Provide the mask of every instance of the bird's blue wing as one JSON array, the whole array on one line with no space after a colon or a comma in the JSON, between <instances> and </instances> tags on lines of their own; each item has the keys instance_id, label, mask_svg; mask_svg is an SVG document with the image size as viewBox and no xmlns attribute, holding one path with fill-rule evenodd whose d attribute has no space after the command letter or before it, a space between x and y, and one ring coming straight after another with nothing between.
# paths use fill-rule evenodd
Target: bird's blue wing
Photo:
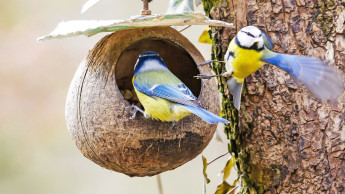
<instances>
[{"instance_id":1,"label":"bird's blue wing","mask_svg":"<svg viewBox=\"0 0 345 194\"><path fill-rule=\"evenodd\" d=\"M175 85L159 85L152 90L153 91L153 95L162 98L167 99L167 100L182 104L191 106L195 106L200 107L200 105L196 98L192 93L185 85L186 84L182 84L177 86Z\"/></svg>"},{"instance_id":2,"label":"bird's blue wing","mask_svg":"<svg viewBox=\"0 0 345 194\"><path fill-rule=\"evenodd\" d=\"M274 46L271 40L265 33L261 31L262 32L263 40L264 38L264 43L265 47L269 49L269 50Z\"/></svg>"},{"instance_id":3,"label":"bird's blue wing","mask_svg":"<svg viewBox=\"0 0 345 194\"><path fill-rule=\"evenodd\" d=\"M134 79L134 87L140 92L152 97L158 97L174 102L181 104L186 105L197 107L201 107L201 106L197 99L192 93L186 85L182 83L183 84L177 85L145 85L139 85Z\"/></svg>"},{"instance_id":4,"label":"bird's blue wing","mask_svg":"<svg viewBox=\"0 0 345 194\"><path fill-rule=\"evenodd\" d=\"M333 67L329 66L322 60L310 57L301 56L284 54L275 53L265 50L269 53L261 58L262 61L275 65L289 73L296 81L299 84L305 85L308 89L318 97L324 99L336 100L343 92L344 88L344 82L343 78L339 75Z\"/></svg>"}]
</instances>

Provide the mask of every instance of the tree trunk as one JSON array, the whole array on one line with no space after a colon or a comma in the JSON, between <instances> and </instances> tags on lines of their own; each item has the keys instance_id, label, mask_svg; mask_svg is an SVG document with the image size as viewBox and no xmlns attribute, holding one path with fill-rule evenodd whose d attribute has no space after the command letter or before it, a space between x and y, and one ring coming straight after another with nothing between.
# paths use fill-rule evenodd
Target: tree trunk
<instances>
[{"instance_id":1,"label":"tree trunk","mask_svg":"<svg viewBox=\"0 0 345 194\"><path fill-rule=\"evenodd\" d=\"M246 78L246 85L242 97L242 109L238 113L232 105L232 98L228 93L225 83L225 78L219 78L218 88L223 94L223 112L232 123L226 130L230 143L230 149L237 157L237 164L242 183L241 193L340 193L345 192L345 127L344 123L345 99L343 95L338 104L321 103L305 89L296 85L288 74L272 65L265 65L261 69ZM337 66L344 75L345 65L345 36L344 26L345 14L345 0L257 0L204 0L203 4L206 12L210 18L234 23L236 30L217 28L212 28L213 41L212 58L222 60L227 48L228 44L238 30L247 25L253 25L259 27L269 35L275 45L273 50L277 52L310 56L325 59L332 65ZM222 64L218 64L213 67L216 73L224 72Z\"/></svg>"}]
</instances>

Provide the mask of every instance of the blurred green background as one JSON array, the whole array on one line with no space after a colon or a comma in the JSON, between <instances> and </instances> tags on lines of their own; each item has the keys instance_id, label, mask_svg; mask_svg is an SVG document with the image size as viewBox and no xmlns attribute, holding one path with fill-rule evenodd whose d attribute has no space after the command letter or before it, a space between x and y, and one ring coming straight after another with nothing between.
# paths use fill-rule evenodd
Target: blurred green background
<instances>
[{"instance_id":1,"label":"blurred green background","mask_svg":"<svg viewBox=\"0 0 345 194\"><path fill-rule=\"evenodd\" d=\"M90 38L83 36L37 43L36 38L51 32L61 20L90 19L126 19L133 15L139 15L143 3L139 0L104 0L81 16L80 11L86 0L71 1L67 0L52 1L36 0L1 0L0 5L0 168L0 194L13 194L30 193L34 194L47 193L51 194L58 193L87 194L101 193L105 194L124 193L158 193L156 177L138 178L131 178L125 175L107 170L86 159L79 151L75 145L65 125L64 114L65 99L70 82L77 67L96 42L106 34L103 33ZM177 169L161 174L164 194L184 193L189 194L203 192L202 162L201 155ZM207 171L212 182L207 185L207 193L214 193L217 185L221 183L222 178L219 174L224 166L227 158L226 157L210 165ZM205 26L195 26L183 32L203 54L206 60L210 58L210 45L202 44L197 42L199 36L203 30ZM224 143L220 143L213 140L203 153L209 161L226 152L228 146ZM164 13L168 4L168 0L154 0L149 6L153 13ZM222 130L219 130L226 142Z\"/></svg>"}]
</instances>

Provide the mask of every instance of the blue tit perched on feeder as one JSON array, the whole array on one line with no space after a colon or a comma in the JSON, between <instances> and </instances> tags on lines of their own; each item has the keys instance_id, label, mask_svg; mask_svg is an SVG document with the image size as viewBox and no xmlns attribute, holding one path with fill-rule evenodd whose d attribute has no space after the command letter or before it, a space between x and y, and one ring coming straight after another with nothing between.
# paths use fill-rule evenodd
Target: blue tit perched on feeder
<instances>
[{"instance_id":1,"label":"blue tit perched on feeder","mask_svg":"<svg viewBox=\"0 0 345 194\"><path fill-rule=\"evenodd\" d=\"M343 80L339 74L330 66L329 66L322 60L310 57L276 53L270 50L273 45L268 36L255 26L248 26L241 29L232 40L224 57L226 72L219 75L198 75L197 78L202 79L209 79L210 77L221 76L232 76L227 82L229 92L233 95L235 108L240 109L241 95L244 80L247 76L256 71L266 63L269 63L275 65L290 74L298 84L304 85L314 94L319 98L323 100L331 100L335 101L343 92ZM206 62L202 64L208 64Z\"/></svg>"},{"instance_id":2,"label":"blue tit perched on feeder","mask_svg":"<svg viewBox=\"0 0 345 194\"><path fill-rule=\"evenodd\" d=\"M134 68L133 85L139 100L144 107L145 111L135 106L133 106L136 110L142 112L145 117L165 121L172 122L177 121L192 113L198 116L209 123L230 123L227 120L213 114L203 108L197 98L192 93L189 88L170 71L164 63L160 56L156 53L148 50L147 52L141 53Z\"/></svg>"}]
</instances>

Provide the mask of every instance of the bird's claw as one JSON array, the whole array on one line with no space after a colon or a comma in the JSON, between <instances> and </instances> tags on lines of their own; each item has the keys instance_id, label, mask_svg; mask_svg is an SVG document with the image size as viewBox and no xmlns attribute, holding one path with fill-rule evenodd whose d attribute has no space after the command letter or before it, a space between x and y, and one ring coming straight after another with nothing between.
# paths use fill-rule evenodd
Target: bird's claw
<instances>
[{"instance_id":1,"label":"bird's claw","mask_svg":"<svg viewBox=\"0 0 345 194\"><path fill-rule=\"evenodd\" d=\"M231 72L226 72L222 74L222 76L227 77L231 77L233 74L232 70Z\"/></svg>"},{"instance_id":2,"label":"bird's claw","mask_svg":"<svg viewBox=\"0 0 345 194\"><path fill-rule=\"evenodd\" d=\"M211 76L213 75L209 74L198 74L197 76L193 76L194 78L199 79L208 79L213 78Z\"/></svg>"},{"instance_id":3,"label":"bird's claw","mask_svg":"<svg viewBox=\"0 0 345 194\"><path fill-rule=\"evenodd\" d=\"M176 121L172 121L170 128L170 129L174 129L172 128L176 125Z\"/></svg>"},{"instance_id":4,"label":"bird's claw","mask_svg":"<svg viewBox=\"0 0 345 194\"><path fill-rule=\"evenodd\" d=\"M213 60L210 60L206 61L202 63L198 64L198 66L203 66L209 64L210 64L214 61Z\"/></svg>"},{"instance_id":5,"label":"bird's claw","mask_svg":"<svg viewBox=\"0 0 345 194\"><path fill-rule=\"evenodd\" d=\"M132 115L130 117L131 120L135 118L138 111L137 110L132 108L133 112L134 111Z\"/></svg>"},{"instance_id":6,"label":"bird's claw","mask_svg":"<svg viewBox=\"0 0 345 194\"><path fill-rule=\"evenodd\" d=\"M135 118L138 111L142 113L143 115L144 113L144 111L137 106L135 105L131 105L130 107L134 112L130 118L130 119L134 119Z\"/></svg>"},{"instance_id":7,"label":"bird's claw","mask_svg":"<svg viewBox=\"0 0 345 194\"><path fill-rule=\"evenodd\" d=\"M135 118L136 116L137 111L135 111L132 115L131 117L130 115L130 118L131 120Z\"/></svg>"}]
</instances>

